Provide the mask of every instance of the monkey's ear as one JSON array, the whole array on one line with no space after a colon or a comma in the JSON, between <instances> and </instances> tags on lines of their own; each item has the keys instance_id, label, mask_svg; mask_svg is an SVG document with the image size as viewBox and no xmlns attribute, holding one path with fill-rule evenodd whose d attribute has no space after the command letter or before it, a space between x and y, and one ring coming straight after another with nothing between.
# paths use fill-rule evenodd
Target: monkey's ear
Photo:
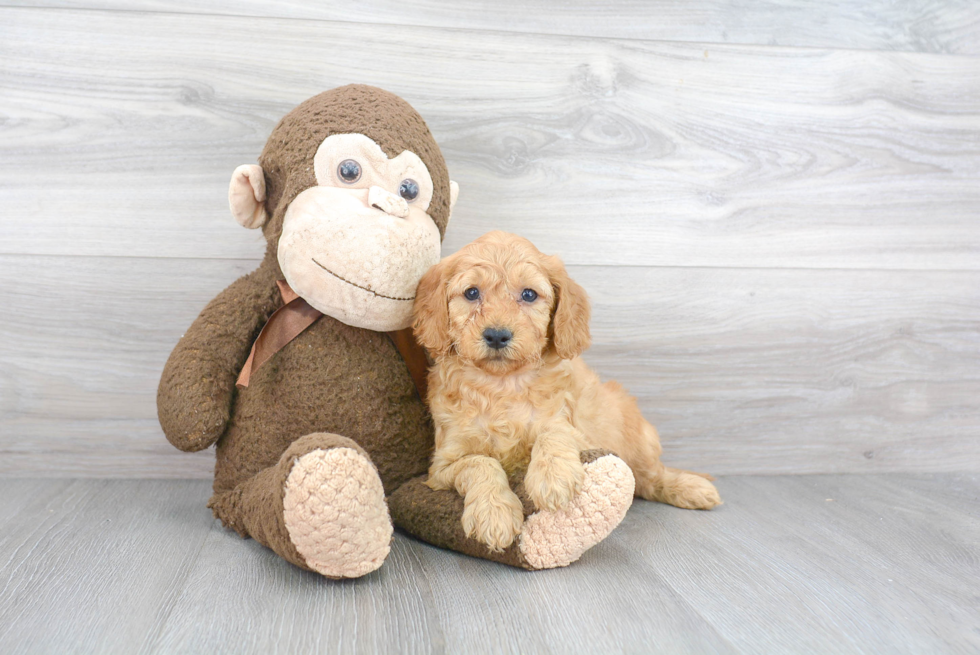
<instances>
[{"instance_id":1,"label":"monkey's ear","mask_svg":"<svg viewBox=\"0 0 980 655\"><path fill-rule=\"evenodd\" d=\"M446 220L446 226L448 227L449 222L451 221L453 208L455 204L458 197L459 189L459 185L454 181L450 180L450 206L449 213Z\"/></svg>"},{"instance_id":2,"label":"monkey's ear","mask_svg":"<svg viewBox=\"0 0 980 655\"><path fill-rule=\"evenodd\" d=\"M459 185L454 181L450 179L450 211L454 207L458 198L459 190Z\"/></svg>"},{"instance_id":3,"label":"monkey's ear","mask_svg":"<svg viewBox=\"0 0 980 655\"><path fill-rule=\"evenodd\" d=\"M572 359L578 356L590 346L591 338L589 326L590 316L590 307L587 295L584 289L569 277L563 264L559 258L553 256L546 259L546 266L555 294L555 304L550 329L551 345L562 359Z\"/></svg>"},{"instance_id":4,"label":"monkey's ear","mask_svg":"<svg viewBox=\"0 0 980 655\"><path fill-rule=\"evenodd\" d=\"M261 167L257 165L242 165L235 169L230 182L228 195L231 212L238 223L247 228L252 229L263 227L268 218L264 202L266 198L266 194L264 173Z\"/></svg>"},{"instance_id":5,"label":"monkey's ear","mask_svg":"<svg viewBox=\"0 0 980 655\"><path fill-rule=\"evenodd\" d=\"M418 286L413 311L413 331L418 343L428 350L434 358L447 353L452 344L449 332L449 318L447 284L451 275L451 263L454 258L450 257L443 260L429 269L422 278Z\"/></svg>"}]
</instances>

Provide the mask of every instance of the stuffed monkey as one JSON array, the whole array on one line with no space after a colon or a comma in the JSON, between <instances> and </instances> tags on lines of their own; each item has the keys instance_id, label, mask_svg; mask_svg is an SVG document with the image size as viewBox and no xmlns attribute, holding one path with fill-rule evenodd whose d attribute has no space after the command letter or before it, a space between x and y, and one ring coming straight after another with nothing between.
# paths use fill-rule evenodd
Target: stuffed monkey
<instances>
[{"instance_id":1,"label":"stuffed monkey","mask_svg":"<svg viewBox=\"0 0 980 655\"><path fill-rule=\"evenodd\" d=\"M291 563L330 578L358 578L380 567L389 551L394 523L430 543L526 569L566 565L611 532L627 509L634 489L605 452L586 451L587 479L582 492L564 511L539 513L527 502L527 528L509 548L496 553L462 533L463 500L453 491L433 491L422 483L433 449L433 427L424 402L425 358L408 331L416 287L424 272L439 260L442 241L457 192L439 149L422 118L403 99L371 86L350 85L317 95L298 106L275 126L257 164L238 167L232 178L228 196L233 215L246 228L261 228L268 243L259 268L237 280L210 302L176 346L163 371L158 392L158 418L169 441L180 450L196 451L217 445L211 510L224 525L263 544Z\"/></svg>"}]
</instances>

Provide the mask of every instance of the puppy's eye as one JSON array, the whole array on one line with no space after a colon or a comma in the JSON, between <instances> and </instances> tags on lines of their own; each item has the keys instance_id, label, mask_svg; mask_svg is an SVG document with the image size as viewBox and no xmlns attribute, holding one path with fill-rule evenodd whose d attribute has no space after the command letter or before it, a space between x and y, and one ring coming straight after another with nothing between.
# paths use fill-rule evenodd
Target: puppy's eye
<instances>
[{"instance_id":1,"label":"puppy's eye","mask_svg":"<svg viewBox=\"0 0 980 655\"><path fill-rule=\"evenodd\" d=\"M524 289L521 296L522 300L526 302L533 302L537 299L538 295L534 290L530 289Z\"/></svg>"},{"instance_id":2,"label":"puppy's eye","mask_svg":"<svg viewBox=\"0 0 980 655\"><path fill-rule=\"evenodd\" d=\"M339 163L337 171L338 175L342 181L348 184L354 184L361 176L361 167L354 159L348 159Z\"/></svg>"},{"instance_id":3,"label":"puppy's eye","mask_svg":"<svg viewBox=\"0 0 980 655\"><path fill-rule=\"evenodd\" d=\"M419 194L419 186L413 179L406 179L401 182L399 189L399 195L405 200L410 202L416 199Z\"/></svg>"},{"instance_id":4,"label":"puppy's eye","mask_svg":"<svg viewBox=\"0 0 980 655\"><path fill-rule=\"evenodd\" d=\"M466 289L463 294L466 299L470 301L476 301L480 296L480 291L475 287L471 287Z\"/></svg>"}]
</instances>

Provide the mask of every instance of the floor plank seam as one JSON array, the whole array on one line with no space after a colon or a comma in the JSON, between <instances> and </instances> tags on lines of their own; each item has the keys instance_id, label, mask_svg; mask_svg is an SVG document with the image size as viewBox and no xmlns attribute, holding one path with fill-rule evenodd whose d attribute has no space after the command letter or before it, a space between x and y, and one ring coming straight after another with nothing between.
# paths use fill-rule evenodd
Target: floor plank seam
<instances>
[{"instance_id":1,"label":"floor plank seam","mask_svg":"<svg viewBox=\"0 0 980 655\"><path fill-rule=\"evenodd\" d=\"M395 538L400 537L409 544L410 548L407 549L409 553L416 570L421 571L421 576L424 580L430 597L434 598L436 593L433 588L431 579L428 569L424 565L420 553L420 548L427 546L417 541L399 528L395 529ZM447 638L441 622L432 621L441 644L441 650L435 651L441 655L447 652Z\"/></svg>"},{"instance_id":2,"label":"floor plank seam","mask_svg":"<svg viewBox=\"0 0 980 655\"><path fill-rule=\"evenodd\" d=\"M343 20L308 17L266 16L244 14L189 12L158 10L109 9L88 7L22 6L0 4L0 10L55 11L87 12L109 14L160 15L284 21L314 22L327 24L384 27L401 29L438 30L455 33L495 34L519 37L524 36L630 44L635 43L662 44L674 46L689 46L693 49L702 49L706 47L737 49L741 48L798 51L880 53L914 56L957 57L977 60L980 55L909 50L851 48L836 46L799 46L773 45L766 43L740 43L705 41L681 41L675 40L601 36L562 33L521 31L451 27L444 26Z\"/></svg>"},{"instance_id":3,"label":"floor plank seam","mask_svg":"<svg viewBox=\"0 0 980 655\"><path fill-rule=\"evenodd\" d=\"M866 267L811 267L791 266L695 265L626 264L614 263L576 263L570 260L565 263L572 268L600 268L691 271L703 270L710 271L727 271L732 270L747 271L826 272L847 272L862 273L867 272L921 274L959 274L980 273L980 268L915 268L882 266ZM0 251L0 257L23 258L49 258L61 261L69 259L83 260L98 259L163 261L173 262L184 261L193 262L210 261L260 265L263 256L257 254L255 258L213 256L199 257L122 255L113 253L99 254L87 254L8 252ZM110 417L98 420L112 420Z\"/></svg>"},{"instance_id":4,"label":"floor plank seam","mask_svg":"<svg viewBox=\"0 0 980 655\"><path fill-rule=\"evenodd\" d=\"M148 654L158 652L158 644L167 627L181 597L187 586L188 581L200 562L200 556L203 552L209 537L215 530L217 519L212 519L212 523L202 537L199 547L194 554L193 563L188 567L178 583L174 585L174 593L165 601L166 611L153 635L144 641L144 645L138 649L141 654Z\"/></svg>"}]
</instances>

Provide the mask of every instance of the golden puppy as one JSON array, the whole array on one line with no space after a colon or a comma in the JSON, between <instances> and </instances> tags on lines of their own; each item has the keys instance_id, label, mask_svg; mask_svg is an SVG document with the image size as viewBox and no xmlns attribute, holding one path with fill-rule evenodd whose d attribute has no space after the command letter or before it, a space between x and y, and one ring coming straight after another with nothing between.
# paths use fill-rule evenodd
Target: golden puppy
<instances>
[{"instance_id":1,"label":"golden puppy","mask_svg":"<svg viewBox=\"0 0 980 655\"><path fill-rule=\"evenodd\" d=\"M462 521L466 534L497 550L507 547L521 530L523 519L522 503L508 485L508 475L524 469L527 494L539 510L564 508L578 491L585 475L579 452L591 448L608 448L625 461L634 472L637 496L691 509L709 509L721 503L717 490L704 476L663 466L657 431L641 415L634 399L616 382L602 383L579 356L590 344L588 299L583 289L569 278L559 258L542 255L527 239L501 232L490 232L430 269L420 282L414 309L414 332L436 361L429 375L429 401L436 428L435 452L427 484L434 489L455 489L466 499Z\"/></svg>"}]
</instances>

